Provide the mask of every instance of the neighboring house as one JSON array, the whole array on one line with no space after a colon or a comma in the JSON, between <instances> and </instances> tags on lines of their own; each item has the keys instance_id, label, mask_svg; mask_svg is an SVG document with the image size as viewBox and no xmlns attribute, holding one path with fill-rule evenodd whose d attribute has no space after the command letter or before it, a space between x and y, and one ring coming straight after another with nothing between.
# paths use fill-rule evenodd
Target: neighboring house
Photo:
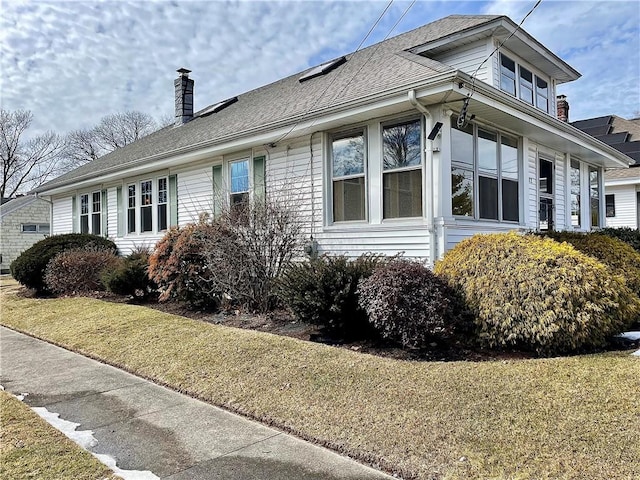
<instances>
[{"instance_id":1,"label":"neighboring house","mask_svg":"<svg viewBox=\"0 0 640 480\"><path fill-rule=\"evenodd\" d=\"M605 224L603 169L627 167L629 159L620 152L556 117L556 85L577 79L581 75L505 16L453 16L443 19L193 113L193 81L183 68L175 81L176 123L62 176L36 189L53 202L53 234L80 231L110 236L125 253L137 245L153 246L170 226L194 222L204 212L215 215L223 206L265 194L284 197L297 208L305 223L307 236L324 252L354 256L364 252L398 253L432 262L463 239L479 232L528 231L548 228L588 230Z\"/></svg>"},{"instance_id":2,"label":"neighboring house","mask_svg":"<svg viewBox=\"0 0 640 480\"><path fill-rule=\"evenodd\" d=\"M15 259L25 250L38 241L44 239L50 232L51 205L48 201L32 196L21 196L0 205L0 273L8 273L11 262Z\"/></svg>"},{"instance_id":3,"label":"neighboring house","mask_svg":"<svg viewBox=\"0 0 640 480\"><path fill-rule=\"evenodd\" d=\"M611 227L621 227L640 228L640 118L628 120L611 115L578 121L571 123L576 127L631 157L635 162L632 168L609 170L605 172L605 204L606 226Z\"/></svg>"}]
</instances>

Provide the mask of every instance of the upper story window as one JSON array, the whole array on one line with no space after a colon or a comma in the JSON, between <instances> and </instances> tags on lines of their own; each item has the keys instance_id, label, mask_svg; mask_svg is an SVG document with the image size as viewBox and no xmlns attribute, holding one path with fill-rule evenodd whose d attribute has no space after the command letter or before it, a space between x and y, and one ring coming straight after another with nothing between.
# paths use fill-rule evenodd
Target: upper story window
<instances>
[{"instance_id":1,"label":"upper story window","mask_svg":"<svg viewBox=\"0 0 640 480\"><path fill-rule=\"evenodd\" d=\"M549 92L548 81L536 75L523 66L518 64L507 56L501 53L500 56L500 89L546 112L549 112ZM517 78L516 71L518 72Z\"/></svg>"},{"instance_id":2,"label":"upper story window","mask_svg":"<svg viewBox=\"0 0 640 480\"><path fill-rule=\"evenodd\" d=\"M462 128L457 128L457 119L452 117L451 143L452 177L452 215L484 219L514 222L519 222L519 169L517 140L500 132L495 132L473 124L469 124Z\"/></svg>"},{"instance_id":3,"label":"upper story window","mask_svg":"<svg viewBox=\"0 0 640 480\"><path fill-rule=\"evenodd\" d=\"M249 159L241 160L230 163L230 171L231 183L230 200L231 208L235 205L247 203L249 198Z\"/></svg>"},{"instance_id":4,"label":"upper story window","mask_svg":"<svg viewBox=\"0 0 640 480\"><path fill-rule=\"evenodd\" d=\"M333 222L348 221L366 220L366 192L365 169L366 162L365 139L364 130L334 135L331 139L331 165L333 200Z\"/></svg>"},{"instance_id":5,"label":"upper story window","mask_svg":"<svg viewBox=\"0 0 640 480\"><path fill-rule=\"evenodd\" d=\"M422 166L421 143L421 121L419 119L383 127L383 218L418 217L422 215Z\"/></svg>"}]
</instances>

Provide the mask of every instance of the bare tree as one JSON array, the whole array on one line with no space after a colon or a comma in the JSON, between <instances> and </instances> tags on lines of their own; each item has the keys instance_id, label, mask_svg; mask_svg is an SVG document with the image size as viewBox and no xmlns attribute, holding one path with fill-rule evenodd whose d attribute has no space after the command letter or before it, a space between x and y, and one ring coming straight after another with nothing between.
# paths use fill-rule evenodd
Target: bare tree
<instances>
[{"instance_id":1,"label":"bare tree","mask_svg":"<svg viewBox=\"0 0 640 480\"><path fill-rule=\"evenodd\" d=\"M25 132L31 125L33 118L32 112L23 110L9 111L2 109L0 113L0 155L2 159L2 182L0 186L0 197L11 197L25 187L34 188L44 183L61 172L62 162L62 155L65 150L65 140L55 133L50 131L29 139L24 138Z\"/></svg>"},{"instance_id":2,"label":"bare tree","mask_svg":"<svg viewBox=\"0 0 640 480\"><path fill-rule=\"evenodd\" d=\"M155 120L147 114L137 111L130 111L104 116L94 128L71 131L67 136L68 147L66 155L71 165L76 166L92 161L114 150L125 146L153 132L157 127Z\"/></svg>"},{"instance_id":3,"label":"bare tree","mask_svg":"<svg viewBox=\"0 0 640 480\"><path fill-rule=\"evenodd\" d=\"M98 140L104 147L110 151L123 147L147 135L155 130L156 124L152 117L147 114L136 111L129 111L127 112L114 114L103 117L95 129Z\"/></svg>"}]
</instances>

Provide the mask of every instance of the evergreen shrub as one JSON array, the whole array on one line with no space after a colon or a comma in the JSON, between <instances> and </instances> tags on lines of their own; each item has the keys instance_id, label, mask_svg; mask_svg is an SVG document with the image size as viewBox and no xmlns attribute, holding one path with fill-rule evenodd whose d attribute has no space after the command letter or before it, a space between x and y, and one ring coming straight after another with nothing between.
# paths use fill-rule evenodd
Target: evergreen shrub
<instances>
[{"instance_id":1,"label":"evergreen shrub","mask_svg":"<svg viewBox=\"0 0 640 480\"><path fill-rule=\"evenodd\" d=\"M117 265L119 259L112 249L90 245L86 247L63 251L57 255L48 263L44 277L45 284L48 291L60 295L75 295L104 290L104 286L101 280L101 275L103 271L111 269Z\"/></svg>"},{"instance_id":2,"label":"evergreen shrub","mask_svg":"<svg viewBox=\"0 0 640 480\"><path fill-rule=\"evenodd\" d=\"M139 248L124 258L120 258L116 265L112 268L102 272L101 279L104 285L108 291L121 295L128 295L140 298L146 298L155 292L156 288L155 284L149 276L149 258L151 254L150 250L146 248Z\"/></svg>"},{"instance_id":3,"label":"evergreen shrub","mask_svg":"<svg viewBox=\"0 0 640 480\"><path fill-rule=\"evenodd\" d=\"M625 278L627 284L631 290L640 296L640 253L636 251L628 244L619 239L604 235L598 232L590 233L566 232L549 232L544 235L558 242L566 242L572 245L576 249L585 254L595 258L610 268L614 274L620 275Z\"/></svg>"},{"instance_id":4,"label":"evergreen shrub","mask_svg":"<svg viewBox=\"0 0 640 480\"><path fill-rule=\"evenodd\" d=\"M404 259L395 259L377 268L372 275L360 282L358 291L360 307L367 313L369 321L380 335L384 338L400 344L404 347L424 348L433 340L448 336L460 320L454 308L457 304L453 290L430 270L422 264Z\"/></svg>"},{"instance_id":5,"label":"evergreen shrub","mask_svg":"<svg viewBox=\"0 0 640 480\"><path fill-rule=\"evenodd\" d=\"M631 323L640 310L640 303L621 278L615 275L599 261L578 251L565 242L561 244L550 239L509 233L505 234L477 235L461 242L436 264L435 272L445 277L451 285L459 287L468 306L475 315L476 331L481 344L491 347L514 347L534 350L541 354L548 355L604 346L612 335L618 333Z\"/></svg>"},{"instance_id":6,"label":"evergreen shrub","mask_svg":"<svg viewBox=\"0 0 640 480\"><path fill-rule=\"evenodd\" d=\"M369 254L364 254L352 261L345 256L329 256L325 255L315 259L292 263L280 278L279 285L279 296L282 302L298 320L320 326L323 333L338 339L354 339L367 337L372 334L365 311L359 306L357 289L359 281L370 276L376 268L389 260L384 256Z\"/></svg>"},{"instance_id":7,"label":"evergreen shrub","mask_svg":"<svg viewBox=\"0 0 640 480\"><path fill-rule=\"evenodd\" d=\"M34 289L39 293L48 293L44 278L47 265L56 255L64 251L92 246L107 249L117 253L117 247L111 240L95 235L73 233L67 234L50 236L36 243L22 253L12 263L10 267L13 278L26 287Z\"/></svg>"},{"instance_id":8,"label":"evergreen shrub","mask_svg":"<svg viewBox=\"0 0 640 480\"><path fill-rule=\"evenodd\" d=\"M616 238L630 245L635 250L640 253L640 229L633 229L629 227L624 227L616 228L609 227L599 230L598 232L609 237Z\"/></svg>"}]
</instances>

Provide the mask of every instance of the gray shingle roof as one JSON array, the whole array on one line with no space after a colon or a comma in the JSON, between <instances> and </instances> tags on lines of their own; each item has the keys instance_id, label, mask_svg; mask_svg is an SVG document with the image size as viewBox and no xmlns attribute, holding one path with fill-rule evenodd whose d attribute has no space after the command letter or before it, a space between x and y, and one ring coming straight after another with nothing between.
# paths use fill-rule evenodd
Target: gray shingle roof
<instances>
[{"instance_id":1,"label":"gray shingle roof","mask_svg":"<svg viewBox=\"0 0 640 480\"><path fill-rule=\"evenodd\" d=\"M178 127L169 126L61 176L36 189L40 192L81 179L98 177L102 174L148 158L188 149L199 144L213 143L234 137L239 137L270 126L287 123L292 124L302 116L407 85L415 84L445 72L453 72L452 68L436 61L405 52L410 48L428 42L493 21L501 16L480 15L476 16L454 15L436 21L346 56L347 61L328 74L300 83L301 72L238 96L238 101L221 111L208 116L194 119L186 124Z\"/></svg>"},{"instance_id":2,"label":"gray shingle roof","mask_svg":"<svg viewBox=\"0 0 640 480\"><path fill-rule=\"evenodd\" d=\"M633 166L626 169L615 169L609 170L605 172L605 180L615 180L628 179L637 180L638 183L640 183L640 166Z\"/></svg>"},{"instance_id":3,"label":"gray shingle roof","mask_svg":"<svg viewBox=\"0 0 640 480\"><path fill-rule=\"evenodd\" d=\"M3 218L12 213L30 204L39 199L35 196L31 195L25 195L8 201L0 206L0 218Z\"/></svg>"}]
</instances>

